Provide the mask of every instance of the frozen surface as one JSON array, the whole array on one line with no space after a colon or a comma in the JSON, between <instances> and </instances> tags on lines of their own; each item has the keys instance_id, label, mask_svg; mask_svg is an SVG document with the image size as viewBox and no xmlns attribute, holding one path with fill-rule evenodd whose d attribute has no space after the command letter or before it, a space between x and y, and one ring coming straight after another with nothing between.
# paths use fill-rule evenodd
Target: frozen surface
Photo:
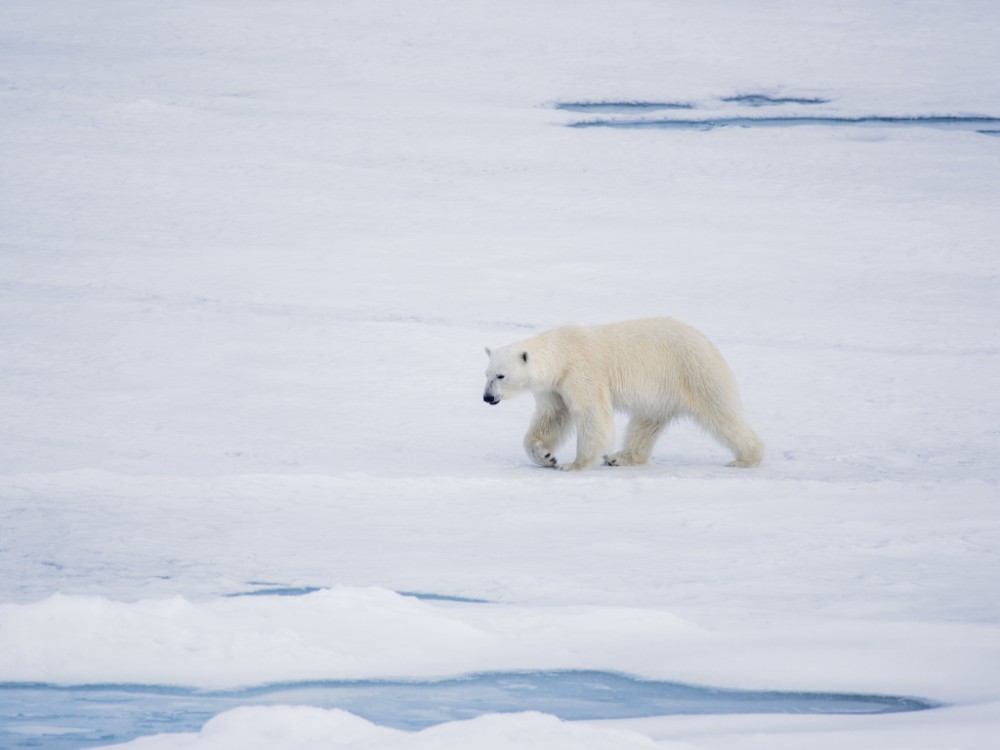
<instances>
[{"instance_id":1,"label":"frozen surface","mask_svg":"<svg viewBox=\"0 0 1000 750\"><path fill-rule=\"evenodd\" d=\"M715 128L712 132L566 127L589 117L609 118L1000 118L1000 6L991 1L702 3L529 1L142 3L5 0L0 18L0 682L71 687L114 683L235 692L275 684L378 680L432 681L485 672L593 671L729 689L917 696L948 705L933 710L868 716L714 715L566 721L534 710L400 731L331 707L241 705L190 731L135 740L135 748L620 748L929 750L989 748L1000 731L1000 402L1000 259L1000 139L965 130L904 127ZM566 322L594 323L670 314L705 331L731 363L768 458L752 472L725 469L726 453L688 424L670 429L647 467L566 475L530 467L519 447L531 400L489 409L481 402L483 350ZM28 723L38 747L74 747L56 723Z\"/></svg>"},{"instance_id":2,"label":"frozen surface","mask_svg":"<svg viewBox=\"0 0 1000 750\"><path fill-rule=\"evenodd\" d=\"M630 129L707 130L724 127L763 128L809 126L860 128L895 128L926 127L947 130L959 130L991 136L1000 125L1000 118L946 116L900 117L875 115L866 117L812 117L806 116L784 117L734 116L693 119L644 119L586 120L572 123L570 127L581 128L597 127Z\"/></svg>"},{"instance_id":3,"label":"frozen surface","mask_svg":"<svg viewBox=\"0 0 1000 750\"><path fill-rule=\"evenodd\" d=\"M99 685L67 687L48 685L0 685L0 739L8 750L35 747L38 735L45 735L47 747L82 747L127 741L142 735L198 731L213 715L242 706L302 705L345 710L380 725L413 731L452 721L466 720L488 713L540 711L565 719L612 719L669 715L789 713L794 714L875 714L928 710L933 704L906 697L817 693L729 691L657 681L639 680L612 673L563 671L476 674L450 680L418 681L367 680L290 683L227 691L209 691L146 685Z\"/></svg>"}]
</instances>

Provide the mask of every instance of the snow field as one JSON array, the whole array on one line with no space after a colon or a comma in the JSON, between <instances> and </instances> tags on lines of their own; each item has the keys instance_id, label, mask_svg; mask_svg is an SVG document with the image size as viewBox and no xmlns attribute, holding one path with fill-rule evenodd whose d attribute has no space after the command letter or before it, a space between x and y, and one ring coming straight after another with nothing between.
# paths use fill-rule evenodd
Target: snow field
<instances>
[{"instance_id":1,"label":"snow field","mask_svg":"<svg viewBox=\"0 0 1000 750\"><path fill-rule=\"evenodd\" d=\"M1000 728L997 464L999 140L979 134L898 128L753 130L678 133L567 128L580 114L555 109L565 101L681 101L709 110L738 94L828 99L825 105L787 105L832 116L1000 115L995 2L812 3L508 2L176 3L152 9L128 1L7 0L0 11L0 192L0 681L220 685L373 676L430 678L486 669L599 668L726 687L869 691L921 696L955 705L903 716L727 716L570 723L535 714L492 716L401 734L340 712L301 707L245 708L216 717L198 734L139 738L135 748L422 747L987 749ZM670 429L649 467L567 476L530 468L519 447L531 403L481 404L483 350L568 322L595 323L666 313L697 326L719 345L738 377L750 421L769 447L765 465L749 473L723 469L724 452L687 424ZM321 588L303 597L231 597L272 586ZM400 591L471 597L488 603L418 601Z\"/></svg>"}]
</instances>

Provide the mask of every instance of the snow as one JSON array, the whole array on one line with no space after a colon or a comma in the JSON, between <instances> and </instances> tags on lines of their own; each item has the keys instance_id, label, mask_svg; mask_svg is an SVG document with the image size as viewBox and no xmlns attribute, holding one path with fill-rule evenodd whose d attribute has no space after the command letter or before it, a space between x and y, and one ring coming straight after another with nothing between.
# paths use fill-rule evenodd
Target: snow
<instances>
[{"instance_id":1,"label":"snow","mask_svg":"<svg viewBox=\"0 0 1000 750\"><path fill-rule=\"evenodd\" d=\"M726 688L866 692L919 696L950 705L929 711L877 716L732 715L565 722L539 713L489 715L409 733L377 726L333 708L248 706L217 716L198 733L137 738L133 748L441 747L986 749L1000 730L1000 449L998 267L1000 140L979 133L903 127L730 128L700 132L565 127L590 116L556 107L561 102L680 102L693 108L654 116L1000 117L1000 6L988 1L665 3L661 2L471 1L133 3L7 0L0 9L0 191L0 682L127 683L222 688L301 680L444 677L488 670L599 669ZM768 457L758 470L726 470L726 453L690 425L673 426L649 466L569 475L532 468L519 447L531 400L489 408L481 402L483 351L567 322L595 323L670 314L705 331L729 359ZM753 96L825 101L754 107L726 99ZM234 596L272 588L303 588L305 596ZM485 601L419 600L400 591Z\"/></svg>"},{"instance_id":2,"label":"snow","mask_svg":"<svg viewBox=\"0 0 1000 750\"><path fill-rule=\"evenodd\" d=\"M275 736L289 746L305 750L327 748L370 748L374 750L401 748L423 749L469 746L481 747L487 750L512 750L521 747L528 736L539 746L561 750L652 750L663 747L669 750L682 750L689 745L671 742L660 744L640 734L620 729L587 727L559 721L553 717L535 713L526 713L509 716L489 715L463 722L455 722L409 734L380 727L336 709L329 711L306 707L277 707L264 711L237 709L218 716L207 723L202 733L196 736L182 735L167 739L166 735L135 741L128 746L137 750L155 750L159 748L195 748L202 750L236 747L265 750L274 747Z\"/></svg>"}]
</instances>

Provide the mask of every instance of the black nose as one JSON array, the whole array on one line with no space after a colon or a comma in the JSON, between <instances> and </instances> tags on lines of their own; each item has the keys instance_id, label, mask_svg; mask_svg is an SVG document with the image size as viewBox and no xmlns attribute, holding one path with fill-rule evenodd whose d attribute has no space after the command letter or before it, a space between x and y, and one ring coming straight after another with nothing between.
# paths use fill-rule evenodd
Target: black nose
<instances>
[{"instance_id":1,"label":"black nose","mask_svg":"<svg viewBox=\"0 0 1000 750\"><path fill-rule=\"evenodd\" d=\"M495 404L496 400L491 396L487 394L483 396L483 399L486 403L491 404Z\"/></svg>"}]
</instances>

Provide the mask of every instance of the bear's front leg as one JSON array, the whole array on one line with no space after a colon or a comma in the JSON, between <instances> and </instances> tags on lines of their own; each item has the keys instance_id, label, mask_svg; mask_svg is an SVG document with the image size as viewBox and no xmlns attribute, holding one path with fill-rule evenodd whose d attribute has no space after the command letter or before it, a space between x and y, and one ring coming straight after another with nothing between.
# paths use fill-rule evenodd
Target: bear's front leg
<instances>
[{"instance_id":1,"label":"bear's front leg","mask_svg":"<svg viewBox=\"0 0 1000 750\"><path fill-rule=\"evenodd\" d=\"M570 426L570 415L565 403L557 393L551 392L535 393L536 407L531 424L523 442L526 453L533 462L547 468L557 467L557 460L554 454L555 449L563 439Z\"/></svg>"},{"instance_id":2,"label":"bear's front leg","mask_svg":"<svg viewBox=\"0 0 1000 750\"><path fill-rule=\"evenodd\" d=\"M556 466L559 470L572 471L589 469L601 461L612 445L614 424L612 407L608 396L596 397L585 407L574 414L577 427L577 454L573 463Z\"/></svg>"},{"instance_id":3,"label":"bear's front leg","mask_svg":"<svg viewBox=\"0 0 1000 750\"><path fill-rule=\"evenodd\" d=\"M657 439L673 416L669 413L665 415L645 416L638 414L633 415L628 428L624 449L604 457L604 463L609 466L634 466L648 463L655 443Z\"/></svg>"}]
</instances>

